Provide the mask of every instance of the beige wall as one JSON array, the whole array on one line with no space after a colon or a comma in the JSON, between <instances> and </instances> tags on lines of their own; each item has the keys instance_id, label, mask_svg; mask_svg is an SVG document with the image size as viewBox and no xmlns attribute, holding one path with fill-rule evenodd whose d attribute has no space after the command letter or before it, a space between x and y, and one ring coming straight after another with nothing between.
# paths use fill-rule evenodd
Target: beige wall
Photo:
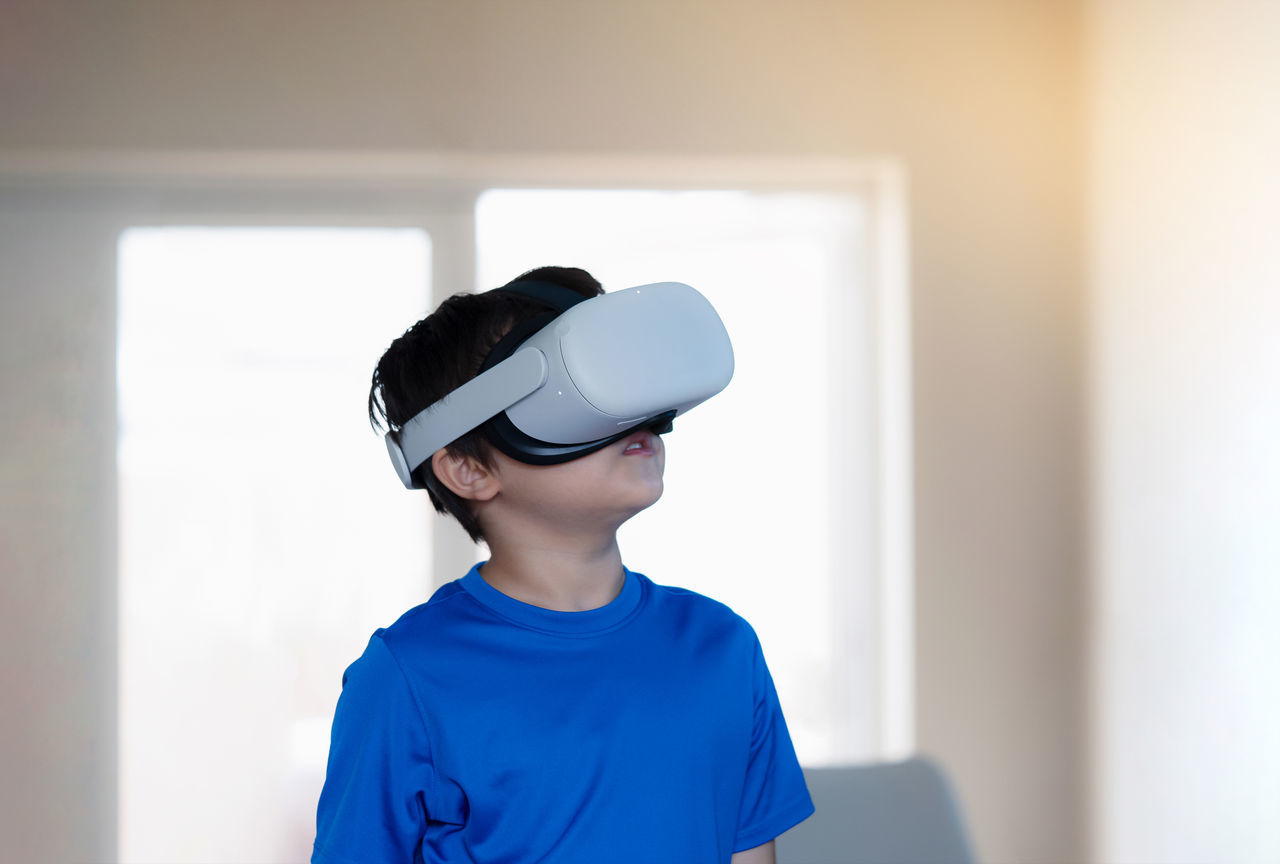
<instances>
[{"instance_id":1,"label":"beige wall","mask_svg":"<svg viewBox=\"0 0 1280 864\"><path fill-rule=\"evenodd\" d=\"M1072 2L588 2L264 2L260 0L81 3L8 3L0 54L0 160L31 149L403 149L428 151L897 156L910 180L914 340L919 742L953 768L984 861L1077 861L1084 855L1083 565L1081 191L1084 174L1080 73L1081 11ZM3 555L6 601L0 620L11 705L4 713L5 796L0 842L30 860L101 860L111 855L112 621L114 510L110 485L112 286L81 278L57 249L42 273L4 274L0 342L4 347ZM29 244L46 235L9 195L3 244ZM68 806L96 814L65 835ZM52 652L38 666L19 664L35 647Z\"/></svg>"},{"instance_id":2,"label":"beige wall","mask_svg":"<svg viewBox=\"0 0 1280 864\"><path fill-rule=\"evenodd\" d=\"M1280 862L1280 480L1280 141L1280 4L1265 0L1183 3L1130 0L1095 3L1091 182L1094 493L1096 796L1097 852L1102 860L1120 862Z\"/></svg>"}]
</instances>

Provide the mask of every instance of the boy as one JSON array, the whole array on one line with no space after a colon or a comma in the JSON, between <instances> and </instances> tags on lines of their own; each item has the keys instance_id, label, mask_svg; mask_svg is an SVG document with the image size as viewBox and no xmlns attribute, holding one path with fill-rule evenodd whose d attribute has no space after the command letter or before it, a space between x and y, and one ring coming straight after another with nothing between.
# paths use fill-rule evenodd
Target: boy
<instances>
[{"instance_id":1,"label":"boy","mask_svg":"<svg viewBox=\"0 0 1280 864\"><path fill-rule=\"evenodd\" d=\"M372 637L364 654L347 670L335 716L327 777L319 803L313 864L370 864L374 862L571 862L575 864L770 864L774 838L813 811L758 641L750 627L726 607L691 592L658 586L624 567L615 533L626 520L658 500L663 488L665 417L552 459L532 460L503 442L495 417L404 469L402 477L426 488L435 507L456 517L474 540L488 544L492 557ZM399 436L412 418L477 376L490 352L555 318L554 304L518 290L532 282L592 298L604 292L593 276L575 268L539 268L492 292L452 297L393 343L374 372L369 415Z\"/></svg>"}]
</instances>

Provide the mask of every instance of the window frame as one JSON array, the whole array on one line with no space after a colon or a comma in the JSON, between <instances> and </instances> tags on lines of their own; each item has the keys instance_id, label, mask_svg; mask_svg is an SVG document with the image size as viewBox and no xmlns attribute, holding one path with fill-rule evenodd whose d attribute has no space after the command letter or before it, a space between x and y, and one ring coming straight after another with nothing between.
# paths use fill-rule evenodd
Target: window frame
<instances>
[{"instance_id":1,"label":"window frame","mask_svg":"<svg viewBox=\"0 0 1280 864\"><path fill-rule=\"evenodd\" d=\"M475 201L484 190L496 188L709 190L817 193L854 196L864 201L869 215L868 332L872 362L868 410L872 422L865 459L871 490L872 571L866 588L873 597L872 634L850 635L846 653L871 650L878 704L879 755L893 759L913 752L915 735L912 417L906 171L892 158L710 157L597 154L481 154L405 152L161 152L9 153L0 160L0 185L9 197L6 209L27 201L91 216L77 230L102 232L102 242L114 244L124 230L138 225L312 225L418 227L433 238L432 279L437 302L459 285L475 285ZM474 548L458 528L440 517L433 526L432 563L435 574L457 573L474 561ZM114 287L115 273L86 274Z\"/></svg>"}]
</instances>

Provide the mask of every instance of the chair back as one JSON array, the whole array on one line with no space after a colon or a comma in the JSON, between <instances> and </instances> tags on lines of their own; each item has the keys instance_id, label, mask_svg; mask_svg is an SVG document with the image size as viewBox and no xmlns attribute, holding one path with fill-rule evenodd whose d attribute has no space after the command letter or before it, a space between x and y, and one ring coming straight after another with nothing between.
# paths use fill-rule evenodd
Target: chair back
<instances>
[{"instance_id":1,"label":"chair back","mask_svg":"<svg viewBox=\"0 0 1280 864\"><path fill-rule=\"evenodd\" d=\"M974 864L959 809L942 769L927 758L914 758L903 762L845 767L805 769L805 776L816 810L815 814L777 839L777 864Z\"/></svg>"}]
</instances>

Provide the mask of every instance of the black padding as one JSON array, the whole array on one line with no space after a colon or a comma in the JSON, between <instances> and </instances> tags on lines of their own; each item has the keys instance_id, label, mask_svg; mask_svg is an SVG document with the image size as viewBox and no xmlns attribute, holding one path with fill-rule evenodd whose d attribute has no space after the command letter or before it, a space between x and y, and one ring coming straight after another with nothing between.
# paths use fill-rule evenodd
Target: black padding
<instances>
[{"instance_id":1,"label":"black padding","mask_svg":"<svg viewBox=\"0 0 1280 864\"><path fill-rule=\"evenodd\" d=\"M550 465L564 463L596 451L625 438L641 429L648 429L656 434L664 434L672 430L675 411L668 411L634 425L614 435L592 441L570 444L555 444L531 437L515 426L504 412L492 417L481 427L489 441L503 453L519 462L535 465Z\"/></svg>"}]
</instances>

